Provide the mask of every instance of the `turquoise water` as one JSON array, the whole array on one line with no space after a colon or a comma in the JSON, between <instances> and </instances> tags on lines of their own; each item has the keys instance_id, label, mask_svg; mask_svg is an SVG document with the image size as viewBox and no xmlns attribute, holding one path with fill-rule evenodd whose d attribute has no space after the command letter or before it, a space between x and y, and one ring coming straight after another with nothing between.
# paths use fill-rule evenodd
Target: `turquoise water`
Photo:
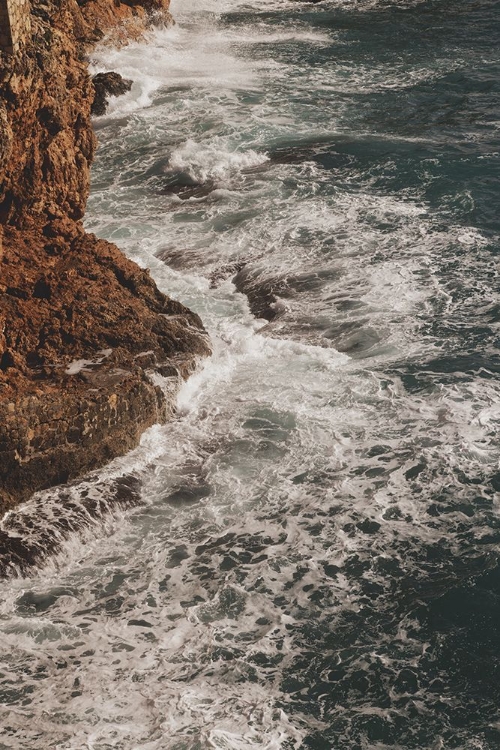
<instances>
[{"instance_id":1,"label":"turquoise water","mask_svg":"<svg viewBox=\"0 0 500 750\"><path fill-rule=\"evenodd\" d=\"M4 729L0 747L169 750L313 748L317 750L496 750L500 745L500 530L498 266L500 7L493 2L327 2L316 5L281 1L173 0L174 29L154 31L148 43L96 52L94 70L116 70L135 81L131 93L112 102L108 115L95 121L100 143L87 219L89 230L114 241L133 259L150 269L159 287L200 312L213 340L214 355L180 391L177 420L147 433L139 449L97 476L64 491L64 513L75 519L73 532L61 534L61 551L40 571L2 584L0 692ZM62 497L53 491L22 509L17 534L43 539L40 518L52 520ZM121 476L134 488L135 506L82 522L89 497L106 505Z\"/></svg>"}]
</instances>

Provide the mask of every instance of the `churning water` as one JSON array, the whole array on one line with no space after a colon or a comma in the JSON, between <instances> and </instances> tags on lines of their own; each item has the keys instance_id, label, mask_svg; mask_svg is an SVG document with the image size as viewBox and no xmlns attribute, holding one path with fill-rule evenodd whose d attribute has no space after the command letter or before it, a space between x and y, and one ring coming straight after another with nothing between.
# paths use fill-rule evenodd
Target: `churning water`
<instances>
[{"instance_id":1,"label":"churning water","mask_svg":"<svg viewBox=\"0 0 500 750\"><path fill-rule=\"evenodd\" d=\"M153 32L149 41L116 51L103 47L94 58L95 70L117 70L135 83L96 124L100 140L87 228L115 242L139 264L149 267L160 288L200 312L213 340L214 355L181 390L177 421L147 433L139 449L87 482L65 490L69 527L77 527L83 496L105 506L108 489L121 476L139 499L135 509L115 511L71 534L41 572L2 583L0 691L3 731L0 748L163 750L332 749L347 750L497 750L500 746L499 290L500 6L488 0L336 0L313 6L281 0L173 0L175 28ZM41 516L49 526L60 500L47 492L22 510L17 533L36 535Z\"/></svg>"}]
</instances>

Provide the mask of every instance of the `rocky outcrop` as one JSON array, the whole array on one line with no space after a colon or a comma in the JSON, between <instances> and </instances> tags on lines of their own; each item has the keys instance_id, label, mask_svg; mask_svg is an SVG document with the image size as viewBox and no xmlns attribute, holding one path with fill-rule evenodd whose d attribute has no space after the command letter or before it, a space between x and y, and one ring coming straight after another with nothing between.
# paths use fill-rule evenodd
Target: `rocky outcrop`
<instances>
[{"instance_id":1,"label":"rocky outcrop","mask_svg":"<svg viewBox=\"0 0 500 750\"><path fill-rule=\"evenodd\" d=\"M136 445L141 432L155 421L164 421L172 412L172 403L149 375L156 371L174 380L189 376L198 358L210 352L200 319L181 305L160 293L148 273L126 259L116 247L85 233L81 224L89 189L89 172L96 144L90 120L95 91L87 71L85 55L91 44L111 31L121 37L127 27L136 34L148 24L151 12L167 13L166 0L120 3L115 0L46 0L33 4L32 33L18 54L0 56L0 220L2 239L0 254L0 512L27 498L32 492L75 477Z\"/></svg>"},{"instance_id":2,"label":"rocky outcrop","mask_svg":"<svg viewBox=\"0 0 500 750\"><path fill-rule=\"evenodd\" d=\"M94 99L92 104L91 113L96 116L100 116L105 114L109 101L109 96L120 96L131 90L133 81L129 79L125 79L119 74L115 72L98 73L92 78L92 82L94 89Z\"/></svg>"}]
</instances>

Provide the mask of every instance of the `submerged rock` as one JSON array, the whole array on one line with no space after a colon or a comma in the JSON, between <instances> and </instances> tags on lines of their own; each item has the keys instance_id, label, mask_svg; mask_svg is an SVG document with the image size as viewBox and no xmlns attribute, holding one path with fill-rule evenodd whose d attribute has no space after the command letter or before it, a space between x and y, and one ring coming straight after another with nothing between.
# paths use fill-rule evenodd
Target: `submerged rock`
<instances>
[{"instance_id":1,"label":"submerged rock","mask_svg":"<svg viewBox=\"0 0 500 750\"><path fill-rule=\"evenodd\" d=\"M5 514L0 527L0 579L11 575L28 575L31 569L42 564L50 557L60 552L68 538L75 533L84 538L111 514L143 504L140 479L133 474L99 481L98 477L90 475L87 481L52 490L50 499L46 493L40 493L16 512ZM41 610L54 601L56 597L35 597L28 591L19 601L19 606L25 611Z\"/></svg>"},{"instance_id":2,"label":"submerged rock","mask_svg":"<svg viewBox=\"0 0 500 750\"><path fill-rule=\"evenodd\" d=\"M211 180L204 183L200 183L195 181L189 181L189 183L175 180L171 180L163 186L160 192L166 195L176 195L182 200L187 200L191 198L195 198L197 199L207 197L217 187Z\"/></svg>"},{"instance_id":3,"label":"submerged rock","mask_svg":"<svg viewBox=\"0 0 500 750\"><path fill-rule=\"evenodd\" d=\"M130 79L125 79L119 74L115 72L98 73L92 78L92 82L95 93L91 109L91 113L96 116L104 115L107 109L109 101L109 96L120 96L131 90L133 81Z\"/></svg>"},{"instance_id":4,"label":"submerged rock","mask_svg":"<svg viewBox=\"0 0 500 750\"><path fill-rule=\"evenodd\" d=\"M278 297L285 292L287 285L286 280L282 278L269 278L264 275L259 268L253 268L243 265L238 271L232 280L237 290L247 297L250 309L252 313L255 317L264 319L268 321L272 321L279 315L280 311L278 305Z\"/></svg>"}]
</instances>

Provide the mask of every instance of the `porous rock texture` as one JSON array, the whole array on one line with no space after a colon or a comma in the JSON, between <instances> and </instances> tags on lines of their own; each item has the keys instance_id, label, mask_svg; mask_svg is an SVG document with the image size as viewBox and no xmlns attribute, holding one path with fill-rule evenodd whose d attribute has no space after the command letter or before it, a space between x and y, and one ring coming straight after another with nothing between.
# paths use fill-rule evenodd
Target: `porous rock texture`
<instances>
[{"instance_id":1,"label":"porous rock texture","mask_svg":"<svg viewBox=\"0 0 500 750\"><path fill-rule=\"evenodd\" d=\"M81 223L89 191L89 172L96 145L90 118L94 94L85 59L93 43L107 35L116 41L145 29L153 12L157 18L167 18L168 0L122 3L117 0L38 0L32 4L32 34L17 54L0 56L0 514L30 496L33 492L76 477L135 446L143 430L172 414L172 401L150 376L155 371L178 380L191 374L199 357L209 354L207 338L199 317L159 292L149 274L124 257L116 247L85 232Z\"/></svg>"}]
</instances>

